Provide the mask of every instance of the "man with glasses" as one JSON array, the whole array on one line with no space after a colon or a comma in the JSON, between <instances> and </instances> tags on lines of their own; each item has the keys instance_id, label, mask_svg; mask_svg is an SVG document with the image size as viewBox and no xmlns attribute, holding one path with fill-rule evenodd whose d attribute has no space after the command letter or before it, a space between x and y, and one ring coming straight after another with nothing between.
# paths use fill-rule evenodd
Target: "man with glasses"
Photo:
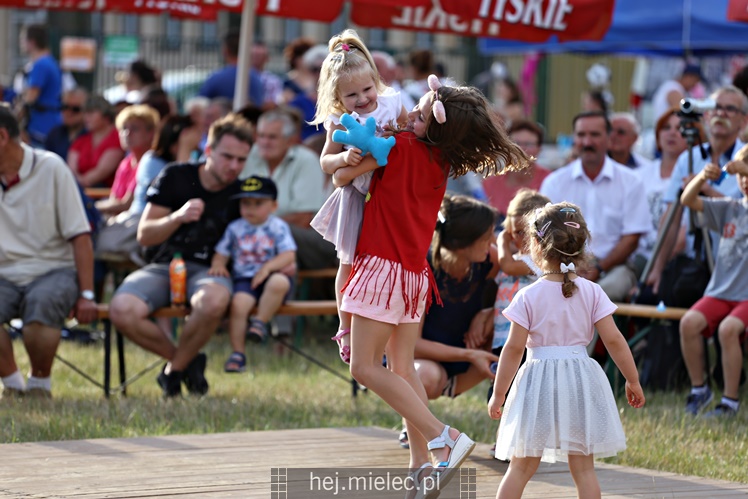
<instances>
[{"instance_id":1,"label":"man with glasses","mask_svg":"<svg viewBox=\"0 0 748 499\"><path fill-rule=\"evenodd\" d=\"M633 151L634 146L640 134L640 126L633 114L622 112L611 114L610 118L612 129L608 154L613 160L634 170L638 170L651 168L651 161Z\"/></svg>"},{"instance_id":2,"label":"man with glasses","mask_svg":"<svg viewBox=\"0 0 748 499\"><path fill-rule=\"evenodd\" d=\"M210 339L224 316L232 295L232 283L230 278L207 275L215 248L229 222L238 217L238 205L228 200L239 191L238 177L249 155L252 142L252 129L248 121L233 113L213 123L210 129L205 163L172 163L156 177L147 192L147 202L138 226L138 243L151 248L149 259L151 263L129 275L115 293L110 305L110 317L117 330L143 348L163 357L167 361L157 380L165 397L180 396L183 382L191 394L200 396L208 392L208 384L205 378L206 356L199 351ZM190 314L176 343L148 318L153 311L170 305L169 263L177 252L186 260L188 295Z\"/></svg>"},{"instance_id":3,"label":"man with glasses","mask_svg":"<svg viewBox=\"0 0 748 499\"><path fill-rule=\"evenodd\" d=\"M83 110L88 98L88 92L83 88L79 87L68 91L63 94L61 112L62 110L62 123L51 129L44 143L44 148L49 151L55 153L65 160L71 145L75 140L86 132L85 128Z\"/></svg>"}]
</instances>

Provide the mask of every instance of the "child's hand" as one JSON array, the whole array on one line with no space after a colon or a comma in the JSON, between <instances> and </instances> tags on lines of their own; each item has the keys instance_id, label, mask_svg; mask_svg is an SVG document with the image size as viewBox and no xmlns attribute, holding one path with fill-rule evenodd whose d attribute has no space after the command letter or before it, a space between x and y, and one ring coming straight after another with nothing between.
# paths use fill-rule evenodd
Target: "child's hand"
<instances>
[{"instance_id":1,"label":"child's hand","mask_svg":"<svg viewBox=\"0 0 748 499\"><path fill-rule=\"evenodd\" d=\"M356 166L360 164L363 158L362 154L360 149L354 147L349 149L343 153L345 161L348 166Z\"/></svg>"},{"instance_id":2,"label":"child's hand","mask_svg":"<svg viewBox=\"0 0 748 499\"><path fill-rule=\"evenodd\" d=\"M268 277L270 275L270 271L263 265L258 271L252 279L251 284L251 289L255 289L263 283Z\"/></svg>"},{"instance_id":3,"label":"child's hand","mask_svg":"<svg viewBox=\"0 0 748 499\"><path fill-rule=\"evenodd\" d=\"M208 275L214 276L225 277L230 277L230 274L225 266L221 265L212 265L208 271Z\"/></svg>"},{"instance_id":4,"label":"child's hand","mask_svg":"<svg viewBox=\"0 0 748 499\"><path fill-rule=\"evenodd\" d=\"M498 419L502 416L502 411L501 409L503 405L505 400L505 396L499 396L494 392L488 404L488 412L489 416L493 419Z\"/></svg>"},{"instance_id":5,"label":"child's hand","mask_svg":"<svg viewBox=\"0 0 748 499\"><path fill-rule=\"evenodd\" d=\"M727 173L732 174L740 174L748 176L748 164L742 161L734 160L727 163L724 168Z\"/></svg>"},{"instance_id":6,"label":"child's hand","mask_svg":"<svg viewBox=\"0 0 748 499\"><path fill-rule=\"evenodd\" d=\"M704 168L702 172L703 177L707 180L715 181L719 179L722 174L721 168L717 165L712 163L708 163Z\"/></svg>"},{"instance_id":7,"label":"child's hand","mask_svg":"<svg viewBox=\"0 0 748 499\"><path fill-rule=\"evenodd\" d=\"M645 399L642 388L639 382L634 383L626 382L625 387L626 397L629 405L635 408L639 408L643 407L645 403Z\"/></svg>"}]
</instances>

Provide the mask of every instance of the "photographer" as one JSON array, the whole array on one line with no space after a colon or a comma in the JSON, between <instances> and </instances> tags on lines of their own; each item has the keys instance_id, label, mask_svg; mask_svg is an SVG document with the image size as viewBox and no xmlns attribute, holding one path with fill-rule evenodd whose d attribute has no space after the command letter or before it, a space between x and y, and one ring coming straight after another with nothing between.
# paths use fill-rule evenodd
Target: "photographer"
<instances>
[{"instance_id":1,"label":"photographer","mask_svg":"<svg viewBox=\"0 0 748 499\"><path fill-rule=\"evenodd\" d=\"M678 158L667 188L663 196L663 201L669 210L685 185L709 163L722 167L729 162L743 145L738 136L746 124L746 114L748 110L748 98L735 86L726 86L715 91L710 97L714 104L701 107L713 107L708 110L695 108L693 113L685 113L684 122L698 120L700 110L704 110L704 122L709 133L709 142L703 146L705 158L702 154L702 145L698 143L692 148L692 165L689 165L689 152L685 151ZM648 278L647 283L658 283L671 253L680 224L672 222L665 237L662 249L658 254ZM728 175L720 181L704 183L700 191L701 195L712 197L725 197L740 198L741 194L734 175ZM690 258L694 256L692 235L685 251ZM681 214L677 213L672 220L681 221ZM660 227L660 233L665 229L663 222ZM678 306L691 306L684 303ZM716 242L718 237L711 237Z\"/></svg>"}]
</instances>

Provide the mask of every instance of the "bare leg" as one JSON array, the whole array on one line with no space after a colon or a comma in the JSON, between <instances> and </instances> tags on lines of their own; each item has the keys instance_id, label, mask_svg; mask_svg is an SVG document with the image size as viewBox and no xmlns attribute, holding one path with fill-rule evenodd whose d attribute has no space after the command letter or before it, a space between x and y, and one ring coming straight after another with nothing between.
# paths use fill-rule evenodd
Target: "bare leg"
<instances>
[{"instance_id":1,"label":"bare leg","mask_svg":"<svg viewBox=\"0 0 748 499\"><path fill-rule=\"evenodd\" d=\"M681 320L680 325L680 335L681 349L692 386L700 386L704 384L704 354L703 339L701 333L707 326L706 318L700 312L694 311L688 311Z\"/></svg>"},{"instance_id":2,"label":"bare leg","mask_svg":"<svg viewBox=\"0 0 748 499\"><path fill-rule=\"evenodd\" d=\"M209 340L214 333L224 315L229 304L231 296L227 288L219 284L209 283L198 289L191 298L191 310L190 317L186 322L176 350L166 371L168 374L170 370L183 371Z\"/></svg>"},{"instance_id":3,"label":"bare leg","mask_svg":"<svg viewBox=\"0 0 748 499\"><path fill-rule=\"evenodd\" d=\"M530 457L522 458L512 457L510 463L509 467L501 482L497 491L496 499L520 499L527 484L537 470L540 462L540 457Z\"/></svg>"},{"instance_id":4,"label":"bare leg","mask_svg":"<svg viewBox=\"0 0 748 499\"><path fill-rule=\"evenodd\" d=\"M339 328L340 332L351 328L352 317L350 313L342 311L341 308L343 293L342 288L348 280L353 265L340 263L335 281L335 289L338 312L340 324ZM341 352L344 346L350 346L350 335L345 335L339 339Z\"/></svg>"},{"instance_id":5,"label":"bare leg","mask_svg":"<svg viewBox=\"0 0 748 499\"><path fill-rule=\"evenodd\" d=\"M112 299L110 305L110 319L119 332L141 347L169 361L174 355L176 348L170 337L164 334L161 328L149 319L150 312L146 303L136 296L124 293L115 295Z\"/></svg>"},{"instance_id":6,"label":"bare leg","mask_svg":"<svg viewBox=\"0 0 748 499\"><path fill-rule=\"evenodd\" d=\"M236 292L233 296L230 309L229 330L230 343L233 352L245 353L245 349L248 317L256 302L256 298L248 293L240 292Z\"/></svg>"},{"instance_id":7,"label":"bare leg","mask_svg":"<svg viewBox=\"0 0 748 499\"><path fill-rule=\"evenodd\" d=\"M61 338L61 330L57 328L46 326L38 322L33 322L23 325L23 338L24 344L29 356L31 367L31 375L38 378L45 378L50 376L52 366Z\"/></svg>"},{"instance_id":8,"label":"bare leg","mask_svg":"<svg viewBox=\"0 0 748 499\"><path fill-rule=\"evenodd\" d=\"M418 323L399 326L387 344L388 354L388 361L391 370L406 381L421 400L427 407L429 398L420 377L420 372L416 370L413 354L415 349L415 343L420 335ZM414 469L429 461L427 446L427 441L414 424L405 419L405 425L408 435L410 458L409 468Z\"/></svg>"},{"instance_id":9,"label":"bare leg","mask_svg":"<svg viewBox=\"0 0 748 499\"><path fill-rule=\"evenodd\" d=\"M262 294L259 300L257 314L257 318L266 323L270 321L282 304L284 299L290 288L290 283L287 277L276 273L269 276L267 280Z\"/></svg>"},{"instance_id":10,"label":"bare leg","mask_svg":"<svg viewBox=\"0 0 748 499\"><path fill-rule=\"evenodd\" d=\"M568 462L569 468L576 486L579 499L599 499L601 496L601 491L594 467L594 457L591 453L590 455L568 455Z\"/></svg>"},{"instance_id":11,"label":"bare leg","mask_svg":"<svg viewBox=\"0 0 748 499\"><path fill-rule=\"evenodd\" d=\"M739 387L740 373L743 363L743 357L739 339L741 334L745 331L745 326L742 321L734 317L729 316L720 323L718 330L718 338L721 346L722 354L722 362L724 382L724 396L737 400L739 395Z\"/></svg>"},{"instance_id":12,"label":"bare leg","mask_svg":"<svg viewBox=\"0 0 748 499\"><path fill-rule=\"evenodd\" d=\"M8 332L4 327L0 326L0 377L5 377L9 376L18 370L15 360L14 355L12 341Z\"/></svg>"},{"instance_id":13,"label":"bare leg","mask_svg":"<svg viewBox=\"0 0 748 499\"><path fill-rule=\"evenodd\" d=\"M397 412L411 423L428 441L440 436L446 426L432 415L422 398L423 394L418 394L406 380L381 365L385 346L396 329L393 325L354 315L352 320L351 343L352 350L351 373L356 380L372 390ZM450 449L446 446L433 452L434 458L438 461L444 461L449 455ZM406 352L391 348L387 353L405 359L409 355L412 363L413 350ZM450 437L456 439L460 432L453 428L450 431ZM417 328L417 324L412 326Z\"/></svg>"}]
</instances>

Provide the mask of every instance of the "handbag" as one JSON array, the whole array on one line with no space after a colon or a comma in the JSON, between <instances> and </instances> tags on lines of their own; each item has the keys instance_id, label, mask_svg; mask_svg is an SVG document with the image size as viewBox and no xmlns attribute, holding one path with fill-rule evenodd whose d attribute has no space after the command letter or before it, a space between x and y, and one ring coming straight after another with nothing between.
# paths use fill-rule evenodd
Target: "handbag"
<instances>
[{"instance_id":1,"label":"handbag","mask_svg":"<svg viewBox=\"0 0 748 499\"><path fill-rule=\"evenodd\" d=\"M97 259L107 255L114 254L128 256L133 252L138 252L141 248L137 240L137 229L140 218L140 214L135 214L123 213L112 219L100 230L96 240L95 250Z\"/></svg>"},{"instance_id":2,"label":"handbag","mask_svg":"<svg viewBox=\"0 0 748 499\"><path fill-rule=\"evenodd\" d=\"M694 244L696 258L691 258L684 254L679 254L668 263L663 271L660 294L667 305L676 307L689 308L697 301L702 298L711 277L711 273L706 263L699 256L701 252L702 240L701 233L697 231ZM705 244L712 244L708 240Z\"/></svg>"}]
</instances>

